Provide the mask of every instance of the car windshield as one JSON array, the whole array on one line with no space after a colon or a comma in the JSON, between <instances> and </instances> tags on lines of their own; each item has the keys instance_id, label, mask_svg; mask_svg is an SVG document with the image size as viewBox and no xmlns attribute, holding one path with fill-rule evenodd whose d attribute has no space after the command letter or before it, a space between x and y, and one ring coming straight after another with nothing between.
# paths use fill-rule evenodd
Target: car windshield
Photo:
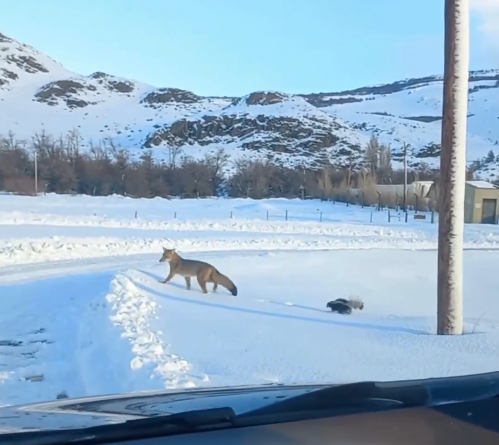
<instances>
[{"instance_id":1,"label":"car windshield","mask_svg":"<svg viewBox=\"0 0 499 445\"><path fill-rule=\"evenodd\" d=\"M382 0L374 2L312 1L231 2L227 0L164 2L130 0L125 8L110 0L97 6L97 2L12 2L1 7L5 23L0 38L0 410L4 407L144 391L189 390L260 385L331 384L435 378L499 371L499 300L497 293L499 190L499 71L497 67L497 3L476 1L452 14L434 0L411 4Z\"/></svg>"}]
</instances>

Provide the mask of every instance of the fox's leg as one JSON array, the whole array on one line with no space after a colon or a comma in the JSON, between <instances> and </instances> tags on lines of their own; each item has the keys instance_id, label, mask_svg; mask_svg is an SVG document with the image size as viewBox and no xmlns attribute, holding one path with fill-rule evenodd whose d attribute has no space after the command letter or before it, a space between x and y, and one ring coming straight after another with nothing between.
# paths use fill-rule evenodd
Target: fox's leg
<instances>
[{"instance_id":1,"label":"fox's leg","mask_svg":"<svg viewBox=\"0 0 499 445\"><path fill-rule=\"evenodd\" d=\"M175 275L175 273L170 272L168 276L167 276L165 280L161 281L160 282L164 284L168 283Z\"/></svg>"},{"instance_id":2,"label":"fox's leg","mask_svg":"<svg viewBox=\"0 0 499 445\"><path fill-rule=\"evenodd\" d=\"M218 287L218 283L214 282L213 287L213 292L216 292Z\"/></svg>"},{"instance_id":3,"label":"fox's leg","mask_svg":"<svg viewBox=\"0 0 499 445\"><path fill-rule=\"evenodd\" d=\"M201 288L203 293L205 294L208 293L206 286L206 283L198 274L197 279L198 283Z\"/></svg>"},{"instance_id":4,"label":"fox's leg","mask_svg":"<svg viewBox=\"0 0 499 445\"><path fill-rule=\"evenodd\" d=\"M185 276L184 279L185 277L186 285L186 289L189 290L190 290L191 286L191 277Z\"/></svg>"}]
</instances>

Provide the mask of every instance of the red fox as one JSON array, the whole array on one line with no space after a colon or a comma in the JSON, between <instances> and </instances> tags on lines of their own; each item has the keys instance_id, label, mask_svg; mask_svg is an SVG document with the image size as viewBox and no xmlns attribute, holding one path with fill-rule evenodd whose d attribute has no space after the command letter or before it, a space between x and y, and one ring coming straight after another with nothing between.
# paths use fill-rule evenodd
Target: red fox
<instances>
[{"instance_id":1,"label":"red fox","mask_svg":"<svg viewBox=\"0 0 499 445\"><path fill-rule=\"evenodd\" d=\"M186 285L186 289L190 291L191 285L191 277L196 277L203 293L208 293L205 283L214 282L213 291L215 293L219 284L226 288L233 296L237 296L237 288L233 282L226 276L221 273L212 265L201 261L184 259L177 253L175 249L169 249L163 248L163 254L159 262L168 262L170 266L170 272L164 281L159 281L165 284L169 282L175 275L182 275L185 279Z\"/></svg>"}]
</instances>

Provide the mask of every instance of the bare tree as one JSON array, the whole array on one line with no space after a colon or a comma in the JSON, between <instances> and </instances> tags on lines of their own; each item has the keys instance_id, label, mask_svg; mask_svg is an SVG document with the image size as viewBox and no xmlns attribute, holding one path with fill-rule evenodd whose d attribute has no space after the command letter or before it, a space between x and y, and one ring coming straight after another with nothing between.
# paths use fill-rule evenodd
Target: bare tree
<instances>
[{"instance_id":1,"label":"bare tree","mask_svg":"<svg viewBox=\"0 0 499 445\"><path fill-rule=\"evenodd\" d=\"M333 197L334 189L331 177L331 167L325 166L318 172L317 177L317 181L318 189L321 195L321 199L329 199Z\"/></svg>"},{"instance_id":2,"label":"bare tree","mask_svg":"<svg viewBox=\"0 0 499 445\"><path fill-rule=\"evenodd\" d=\"M204 163L208 166L211 174L211 180L213 187L213 193L216 194L219 190L219 188L223 181L223 171L227 166L230 159L229 155L225 153L224 149L217 149L214 154L209 154L205 155Z\"/></svg>"},{"instance_id":3,"label":"bare tree","mask_svg":"<svg viewBox=\"0 0 499 445\"><path fill-rule=\"evenodd\" d=\"M379 164L380 149L381 147L377 137L373 134L370 139L366 147L364 155L364 161L366 165L370 170L373 175L377 171Z\"/></svg>"},{"instance_id":4,"label":"bare tree","mask_svg":"<svg viewBox=\"0 0 499 445\"><path fill-rule=\"evenodd\" d=\"M168 146L168 158L167 165L174 170L177 168L179 158L182 156L183 152L181 148L177 146Z\"/></svg>"},{"instance_id":5,"label":"bare tree","mask_svg":"<svg viewBox=\"0 0 499 445\"><path fill-rule=\"evenodd\" d=\"M392 154L390 146L381 145L379 149L379 156L378 163L379 163L377 172L378 180L381 184L386 184L392 182L392 173L393 171L391 162L392 160Z\"/></svg>"},{"instance_id":6,"label":"bare tree","mask_svg":"<svg viewBox=\"0 0 499 445\"><path fill-rule=\"evenodd\" d=\"M68 132L66 136L66 147L68 154L68 156L74 167L76 161L80 154L81 138L78 128L74 128Z\"/></svg>"},{"instance_id":7,"label":"bare tree","mask_svg":"<svg viewBox=\"0 0 499 445\"><path fill-rule=\"evenodd\" d=\"M469 55L469 0L445 0L445 54L442 133L442 147L440 163L441 179L439 197L438 266L438 288L437 331L439 335L463 333L463 243L464 221L464 200L466 165L467 103L468 97Z\"/></svg>"}]
</instances>

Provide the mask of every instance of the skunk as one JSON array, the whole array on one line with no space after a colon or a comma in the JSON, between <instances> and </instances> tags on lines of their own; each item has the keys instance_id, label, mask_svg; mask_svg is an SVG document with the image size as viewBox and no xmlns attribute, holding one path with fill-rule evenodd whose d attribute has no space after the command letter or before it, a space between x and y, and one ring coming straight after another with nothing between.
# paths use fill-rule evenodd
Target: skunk
<instances>
[{"instance_id":1,"label":"skunk","mask_svg":"<svg viewBox=\"0 0 499 445\"><path fill-rule=\"evenodd\" d=\"M326 307L331 309L331 311L336 313L348 315L351 314L353 309L363 310L364 304L360 299L356 298L352 298L346 299L342 298L338 298L338 299L331 301L327 303Z\"/></svg>"}]
</instances>

